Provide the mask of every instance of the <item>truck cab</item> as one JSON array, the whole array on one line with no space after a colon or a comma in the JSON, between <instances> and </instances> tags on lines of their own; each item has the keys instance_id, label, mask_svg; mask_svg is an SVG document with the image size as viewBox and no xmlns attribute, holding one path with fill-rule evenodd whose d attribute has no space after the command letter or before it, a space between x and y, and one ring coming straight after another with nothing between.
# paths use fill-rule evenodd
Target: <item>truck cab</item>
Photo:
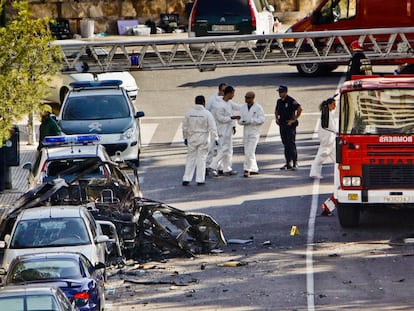
<instances>
[{"instance_id":1,"label":"truck cab","mask_svg":"<svg viewBox=\"0 0 414 311\"><path fill-rule=\"evenodd\" d=\"M290 27L287 32L331 31L342 30L368 29L379 28L393 28L412 27L414 24L414 7L411 0L390 1L372 0L323 0L319 4L310 14ZM310 63L297 65L297 69L301 74L310 75L319 75L330 71L336 68L335 63L331 64L319 64ZM359 38L345 37L346 43L350 43ZM396 64L396 62L391 60L389 64ZM381 37L376 39L381 42ZM323 46L324 42L319 42Z\"/></svg>"},{"instance_id":2,"label":"truck cab","mask_svg":"<svg viewBox=\"0 0 414 311\"><path fill-rule=\"evenodd\" d=\"M414 76L408 77L391 76L387 77L371 76L353 76L353 80L345 82L340 89L339 118L339 131L337 135L336 144L335 186L334 197L338 213L339 221L342 227L356 227L359 223L360 213L368 208L373 211L382 206L394 208L414 208L414 163L413 159L414 149ZM327 124L326 119L330 115L324 114L322 118L322 126Z\"/></svg>"},{"instance_id":3,"label":"truck cab","mask_svg":"<svg viewBox=\"0 0 414 311\"><path fill-rule=\"evenodd\" d=\"M412 27L414 18L413 13L413 8L411 4L411 0L395 1L367 0L323 0L313 11L310 15L291 26L291 32L335 30L356 29L382 28L393 27Z\"/></svg>"}]
</instances>

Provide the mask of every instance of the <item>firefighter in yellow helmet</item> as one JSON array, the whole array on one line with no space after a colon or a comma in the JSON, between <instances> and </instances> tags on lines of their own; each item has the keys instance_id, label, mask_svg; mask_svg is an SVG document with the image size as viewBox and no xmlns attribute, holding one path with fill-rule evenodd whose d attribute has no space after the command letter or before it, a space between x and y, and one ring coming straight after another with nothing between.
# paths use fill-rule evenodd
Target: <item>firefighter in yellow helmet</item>
<instances>
[{"instance_id":1,"label":"firefighter in yellow helmet","mask_svg":"<svg viewBox=\"0 0 414 311\"><path fill-rule=\"evenodd\" d=\"M42 142L45 136L56 136L61 135L61 130L55 119L52 115L52 107L49 105L45 104L41 106L41 122L39 130L39 144L37 150L40 150L43 146Z\"/></svg>"},{"instance_id":2,"label":"firefighter in yellow helmet","mask_svg":"<svg viewBox=\"0 0 414 311\"><path fill-rule=\"evenodd\" d=\"M372 66L370 60L366 56L363 51L363 47L359 41L352 41L350 48L353 54L353 55L348 64L348 69L347 73L346 80L351 80L353 75L372 75Z\"/></svg>"}]
</instances>

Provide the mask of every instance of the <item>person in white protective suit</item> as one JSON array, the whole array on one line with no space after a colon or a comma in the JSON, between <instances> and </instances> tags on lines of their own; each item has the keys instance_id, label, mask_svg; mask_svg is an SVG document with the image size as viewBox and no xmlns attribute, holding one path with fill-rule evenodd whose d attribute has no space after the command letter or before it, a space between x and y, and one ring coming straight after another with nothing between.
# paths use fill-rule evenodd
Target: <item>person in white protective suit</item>
<instances>
[{"instance_id":1,"label":"person in white protective suit","mask_svg":"<svg viewBox=\"0 0 414 311\"><path fill-rule=\"evenodd\" d=\"M214 105L212 112L216 121L218 134L220 142L217 153L213 158L209 168L213 176L214 177L218 177L218 169L221 165L223 169L223 175L226 176L237 175L237 171L232 169L233 144L232 137L236 132L235 120L241 119L240 117L233 114L233 110L240 110L241 105L234 103L232 99L235 93L235 89L231 86L227 86L224 91L224 94L222 100Z\"/></svg>"},{"instance_id":2,"label":"person in white protective suit","mask_svg":"<svg viewBox=\"0 0 414 311\"><path fill-rule=\"evenodd\" d=\"M255 154L257 145L260 137L260 131L263 124L265 120L264 110L255 100L255 92L250 91L245 94L245 99L246 105L243 105L240 110L240 117L239 124L243 126L244 161L243 167L244 169L244 177L248 177L251 175L255 175L259 174L259 169L257 163Z\"/></svg>"},{"instance_id":3,"label":"person in white protective suit","mask_svg":"<svg viewBox=\"0 0 414 311\"><path fill-rule=\"evenodd\" d=\"M334 163L336 154L335 145L335 139L337 130L337 126L335 118L335 114L336 102L334 98L329 98L321 103L320 108L321 111L327 107L329 111L329 123L328 128L324 129L320 123L319 129L319 133L320 145L316 157L312 163L309 177L316 179L322 179L323 177L321 173L322 171L322 165L329 157Z\"/></svg>"},{"instance_id":4,"label":"person in white protective suit","mask_svg":"<svg viewBox=\"0 0 414 311\"><path fill-rule=\"evenodd\" d=\"M213 107L216 102L221 100L224 94L224 91L227 86L227 84L223 82L219 84L217 92L215 93L207 99L205 106L205 108L211 112Z\"/></svg>"},{"instance_id":5,"label":"person in white protective suit","mask_svg":"<svg viewBox=\"0 0 414 311\"><path fill-rule=\"evenodd\" d=\"M221 101L224 94L224 91L227 86L227 84L223 82L221 83L220 83L218 87L218 91L207 99L205 107L208 111L212 112L213 108L214 107L216 103ZM214 154L217 154L217 147L214 140L211 140L207 157L206 164L207 169L210 165ZM219 167L218 172L222 171L221 167L220 169ZM208 174L208 168L205 173Z\"/></svg>"},{"instance_id":6,"label":"person in white protective suit","mask_svg":"<svg viewBox=\"0 0 414 311\"><path fill-rule=\"evenodd\" d=\"M205 109L205 100L204 96L200 95L195 97L195 106L186 112L182 128L183 132L184 144L188 146L187 156L184 175L183 176L183 186L188 186L193 178L195 170L196 172L196 179L197 185L204 185L205 181L206 161L208 150L210 143L210 139L214 139L217 145L219 144L216 125L215 121L211 113Z\"/></svg>"}]
</instances>

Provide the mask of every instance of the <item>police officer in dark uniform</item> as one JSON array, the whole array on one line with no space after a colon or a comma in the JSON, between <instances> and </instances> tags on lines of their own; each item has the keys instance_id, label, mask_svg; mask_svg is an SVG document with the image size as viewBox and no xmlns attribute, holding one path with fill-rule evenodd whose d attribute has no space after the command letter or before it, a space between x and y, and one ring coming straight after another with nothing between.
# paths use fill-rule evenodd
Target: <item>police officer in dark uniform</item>
<instances>
[{"instance_id":1,"label":"police officer in dark uniform","mask_svg":"<svg viewBox=\"0 0 414 311\"><path fill-rule=\"evenodd\" d=\"M278 89L279 95L280 97L277 101L275 112L275 120L277 125L279 125L282 142L284 146L284 151L285 155L286 163L280 170L297 170L297 152L295 140L296 136L296 128L298 125L298 118L300 117L302 110L301 105L293 98L287 94L288 90L287 86L281 85Z\"/></svg>"}]
</instances>

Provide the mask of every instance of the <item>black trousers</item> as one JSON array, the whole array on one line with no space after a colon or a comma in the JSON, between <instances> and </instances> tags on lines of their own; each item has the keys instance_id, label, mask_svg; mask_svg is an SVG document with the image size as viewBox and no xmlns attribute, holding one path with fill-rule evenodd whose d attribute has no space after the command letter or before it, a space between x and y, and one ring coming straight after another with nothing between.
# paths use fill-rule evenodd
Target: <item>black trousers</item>
<instances>
[{"instance_id":1,"label":"black trousers","mask_svg":"<svg viewBox=\"0 0 414 311\"><path fill-rule=\"evenodd\" d=\"M296 164L297 160L297 152L295 140L296 138L296 124L295 124L291 126L286 125L282 126L280 126L280 133L282 142L284 146L284 151L286 162L289 165Z\"/></svg>"}]
</instances>

